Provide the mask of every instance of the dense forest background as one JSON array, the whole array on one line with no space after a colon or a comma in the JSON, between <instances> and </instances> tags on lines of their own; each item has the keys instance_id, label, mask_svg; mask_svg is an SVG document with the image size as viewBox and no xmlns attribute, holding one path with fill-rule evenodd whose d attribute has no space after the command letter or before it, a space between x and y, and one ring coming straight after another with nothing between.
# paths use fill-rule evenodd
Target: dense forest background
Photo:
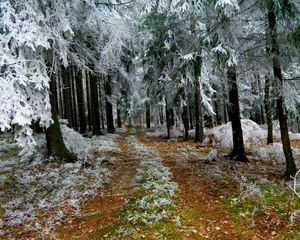
<instances>
[{"instance_id":1,"label":"dense forest background","mask_svg":"<svg viewBox=\"0 0 300 240\"><path fill-rule=\"evenodd\" d=\"M155 135L165 131L165 139L181 136L184 141L191 139L200 146L215 143L217 139L216 133L230 122L231 131L229 149L225 157L240 162L249 162L245 147L250 135L262 144L281 142L285 163L284 176L288 179L296 176L297 168L290 138L300 131L300 2L287 0L185 0L134 0L130 1L110 0L29 0L25 1L1 0L0 8L0 128L2 140L11 137L22 163L30 164L41 152L39 135L45 134L47 156L59 162L88 164L89 153L72 150L72 144L83 141L72 129L88 138L121 132L121 127L146 127ZM215 152L211 152L208 161L215 160ZM247 127L254 127L248 133ZM262 130L255 133L254 128Z\"/></svg>"}]
</instances>

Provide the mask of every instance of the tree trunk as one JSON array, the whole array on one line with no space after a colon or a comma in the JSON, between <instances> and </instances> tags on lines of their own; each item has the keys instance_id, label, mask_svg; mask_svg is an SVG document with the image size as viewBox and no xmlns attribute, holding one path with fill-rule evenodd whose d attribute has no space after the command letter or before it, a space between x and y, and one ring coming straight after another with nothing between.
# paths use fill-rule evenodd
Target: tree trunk
<instances>
[{"instance_id":1,"label":"tree trunk","mask_svg":"<svg viewBox=\"0 0 300 240\"><path fill-rule=\"evenodd\" d=\"M198 142L203 142L204 135L203 132L203 122L202 105L200 87L201 67L201 58L198 56L195 61L194 70L195 80L194 80L195 100L195 129L195 137L194 141L197 143Z\"/></svg>"},{"instance_id":2,"label":"tree trunk","mask_svg":"<svg viewBox=\"0 0 300 240\"><path fill-rule=\"evenodd\" d=\"M264 97L262 97L263 95L263 89L261 79L259 74L257 74L257 81L259 93L260 99L260 107L261 123L264 124L265 124L264 106L262 98Z\"/></svg>"},{"instance_id":3,"label":"tree trunk","mask_svg":"<svg viewBox=\"0 0 300 240\"><path fill-rule=\"evenodd\" d=\"M109 74L105 82L105 107L106 111L107 129L108 133L114 133L115 131L114 124L113 113L112 98L111 100L112 94L112 88L111 84L112 84L111 76Z\"/></svg>"},{"instance_id":4,"label":"tree trunk","mask_svg":"<svg viewBox=\"0 0 300 240\"><path fill-rule=\"evenodd\" d=\"M76 85L74 80L75 78L74 67L70 68L70 78L71 86L72 104L72 116L73 122L72 124L75 131L78 131L78 120L77 115L78 117L77 104L76 89Z\"/></svg>"},{"instance_id":5,"label":"tree trunk","mask_svg":"<svg viewBox=\"0 0 300 240\"><path fill-rule=\"evenodd\" d=\"M71 96L72 98L71 91L71 85L70 78L71 80L69 73L70 73L70 69L68 68L64 68L63 66L62 70L63 86L64 105L65 118L68 120L68 125L71 129L73 125L72 106L72 101Z\"/></svg>"},{"instance_id":6,"label":"tree trunk","mask_svg":"<svg viewBox=\"0 0 300 240\"><path fill-rule=\"evenodd\" d=\"M146 124L148 129L151 128L151 120L150 105L150 100L146 102Z\"/></svg>"},{"instance_id":7,"label":"tree trunk","mask_svg":"<svg viewBox=\"0 0 300 240\"><path fill-rule=\"evenodd\" d=\"M91 107L92 109L91 102L91 96L90 79L90 73L88 72L86 72L86 86L87 102L88 117L87 121L88 119L88 129L91 133L92 129L92 111Z\"/></svg>"},{"instance_id":8,"label":"tree trunk","mask_svg":"<svg viewBox=\"0 0 300 240\"><path fill-rule=\"evenodd\" d=\"M193 114L192 109L193 108L189 107L189 115L190 119L189 117L190 123L190 129L194 129L193 122Z\"/></svg>"},{"instance_id":9,"label":"tree trunk","mask_svg":"<svg viewBox=\"0 0 300 240\"><path fill-rule=\"evenodd\" d=\"M170 122L170 113L168 104L167 97L165 101L166 103L165 109L166 113L166 117L167 131L167 138L169 139L171 138L170 127L171 129Z\"/></svg>"},{"instance_id":10,"label":"tree trunk","mask_svg":"<svg viewBox=\"0 0 300 240\"><path fill-rule=\"evenodd\" d=\"M76 87L77 95L78 107L79 117L80 133L85 133L86 129L86 121L85 110L84 99L84 95L83 90L84 92L83 86L82 71L80 70L76 70L75 73Z\"/></svg>"},{"instance_id":11,"label":"tree trunk","mask_svg":"<svg viewBox=\"0 0 300 240\"><path fill-rule=\"evenodd\" d=\"M104 113L102 101L103 97L102 99L102 88L100 80L97 85L98 85L98 93L99 97L98 98L100 110L101 126L102 129L105 129L104 118Z\"/></svg>"},{"instance_id":12,"label":"tree trunk","mask_svg":"<svg viewBox=\"0 0 300 240\"><path fill-rule=\"evenodd\" d=\"M121 112L120 101L118 101L117 104L117 127L120 128L122 127Z\"/></svg>"},{"instance_id":13,"label":"tree trunk","mask_svg":"<svg viewBox=\"0 0 300 240\"><path fill-rule=\"evenodd\" d=\"M184 126L184 141L188 141L189 137L189 133L188 132L189 128L188 117L188 108L186 104L183 108L182 117L183 122Z\"/></svg>"},{"instance_id":14,"label":"tree trunk","mask_svg":"<svg viewBox=\"0 0 300 240\"><path fill-rule=\"evenodd\" d=\"M283 148L284 153L286 161L286 169L285 176L289 178L295 175L297 171L291 147L290 142L288 131L288 126L287 115L284 109L284 101L283 96L281 91L277 100L277 111L280 125L281 137ZM277 37L276 16L274 10L274 4L275 3L271 2L268 11L268 19L269 33L271 40L271 49L273 68L274 75L275 81L279 81L280 91L283 87L283 81L282 77L281 64L279 58L279 47L277 41Z\"/></svg>"},{"instance_id":15,"label":"tree trunk","mask_svg":"<svg viewBox=\"0 0 300 240\"><path fill-rule=\"evenodd\" d=\"M159 106L159 113L160 125L163 125L164 123L164 117L163 110L163 106Z\"/></svg>"},{"instance_id":16,"label":"tree trunk","mask_svg":"<svg viewBox=\"0 0 300 240\"><path fill-rule=\"evenodd\" d=\"M53 122L50 126L50 127L46 129L46 138L47 142L48 154L53 157L58 158L66 162L72 162L76 161L76 157L70 153L68 149L66 147L63 140L58 118L56 93L56 83L54 79L51 79L50 84L50 97L51 111Z\"/></svg>"},{"instance_id":17,"label":"tree trunk","mask_svg":"<svg viewBox=\"0 0 300 240\"><path fill-rule=\"evenodd\" d=\"M271 104L270 93L270 80L269 76L266 76L265 83L265 96L264 101L266 114L266 118L268 130L267 139L267 144L269 144L273 143L273 131L272 114Z\"/></svg>"},{"instance_id":18,"label":"tree trunk","mask_svg":"<svg viewBox=\"0 0 300 240\"><path fill-rule=\"evenodd\" d=\"M103 134L100 128L100 123L99 104L98 87L97 80L97 76L95 75L90 75L90 85L91 99L91 103L92 121L93 131L93 135L103 135Z\"/></svg>"},{"instance_id":19,"label":"tree trunk","mask_svg":"<svg viewBox=\"0 0 300 240\"><path fill-rule=\"evenodd\" d=\"M238 89L236 75L236 71L234 66L230 66L232 67L228 67L227 72L228 83L229 89L229 105L228 110L229 120L231 121L232 127L233 144L233 148L232 152L228 155L229 158L234 160L243 162L247 162L248 160L245 154L242 127L240 117L239 99L238 94Z\"/></svg>"}]
</instances>

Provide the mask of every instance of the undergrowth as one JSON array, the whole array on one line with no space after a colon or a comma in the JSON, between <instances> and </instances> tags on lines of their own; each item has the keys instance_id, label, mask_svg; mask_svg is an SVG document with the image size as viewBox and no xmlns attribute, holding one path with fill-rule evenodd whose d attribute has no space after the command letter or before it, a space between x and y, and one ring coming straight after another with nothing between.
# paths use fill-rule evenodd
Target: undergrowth
<instances>
[{"instance_id":1,"label":"undergrowth","mask_svg":"<svg viewBox=\"0 0 300 240\"><path fill-rule=\"evenodd\" d=\"M172 213L175 208L174 197L178 189L176 184L171 179L171 174L168 168L163 165L160 158L155 152L141 144L137 143L135 137L131 137L130 140L131 141L130 146L135 148L137 155L142 157L137 172L133 185L134 190L133 193L133 197L128 199L120 216L123 225L116 230L116 234L126 239L134 235L141 234L150 230L155 231L162 231L166 233L161 236L172 234L166 229L169 228L173 229L172 225L165 224L172 217Z\"/></svg>"}]
</instances>

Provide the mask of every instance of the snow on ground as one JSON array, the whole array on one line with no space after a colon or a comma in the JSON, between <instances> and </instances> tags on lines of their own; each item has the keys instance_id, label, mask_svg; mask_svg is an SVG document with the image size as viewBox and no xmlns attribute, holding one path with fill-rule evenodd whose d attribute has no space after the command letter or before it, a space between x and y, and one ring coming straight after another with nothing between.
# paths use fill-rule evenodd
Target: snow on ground
<instances>
[{"instance_id":1,"label":"snow on ground","mask_svg":"<svg viewBox=\"0 0 300 240\"><path fill-rule=\"evenodd\" d=\"M41 135L35 136L38 143L38 149L42 151L31 161L21 161L17 154L7 159L0 160L0 201L1 203L0 212L2 220L0 222L0 239L2 234L10 234L8 230L17 227L24 227L23 231L33 231L39 234L39 239L48 238L55 238L54 231L56 225L61 223L68 212L76 215L80 215L80 204L90 197L96 194L98 188L109 181L110 173L108 170L102 167L98 158L93 157L93 154L99 153L104 153L108 151L120 151L115 142L118 135L109 134L105 136L95 137L88 139L83 137L78 133L62 124L61 127L65 143L68 149L80 159L77 163L63 163L52 158L47 158L41 153L45 153L45 136ZM4 152L2 151L9 146L0 143L0 152ZM85 164L88 160L88 166Z\"/></svg>"}]
</instances>

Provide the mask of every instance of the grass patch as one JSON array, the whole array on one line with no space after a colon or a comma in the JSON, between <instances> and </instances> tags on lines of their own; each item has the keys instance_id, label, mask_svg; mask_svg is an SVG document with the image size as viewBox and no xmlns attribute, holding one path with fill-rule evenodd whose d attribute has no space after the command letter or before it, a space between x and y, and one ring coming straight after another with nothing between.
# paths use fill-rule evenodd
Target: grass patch
<instances>
[{"instance_id":1,"label":"grass patch","mask_svg":"<svg viewBox=\"0 0 300 240\"><path fill-rule=\"evenodd\" d=\"M4 161L12 158L18 157L19 152L20 150L16 148L12 148L6 151L0 152L0 160Z\"/></svg>"},{"instance_id":2,"label":"grass patch","mask_svg":"<svg viewBox=\"0 0 300 240\"><path fill-rule=\"evenodd\" d=\"M260 194L250 195L241 199L237 197L234 198L230 197L224 200L233 218L237 224L244 225L251 227L257 226L258 228L265 229L269 229L273 230L279 234L277 239L300 239L299 226L300 228L300 213L299 215L299 219L296 218L294 226L291 226L290 218L293 212L300 210L300 200L290 189L287 184L266 183L259 186L260 190Z\"/></svg>"}]
</instances>

